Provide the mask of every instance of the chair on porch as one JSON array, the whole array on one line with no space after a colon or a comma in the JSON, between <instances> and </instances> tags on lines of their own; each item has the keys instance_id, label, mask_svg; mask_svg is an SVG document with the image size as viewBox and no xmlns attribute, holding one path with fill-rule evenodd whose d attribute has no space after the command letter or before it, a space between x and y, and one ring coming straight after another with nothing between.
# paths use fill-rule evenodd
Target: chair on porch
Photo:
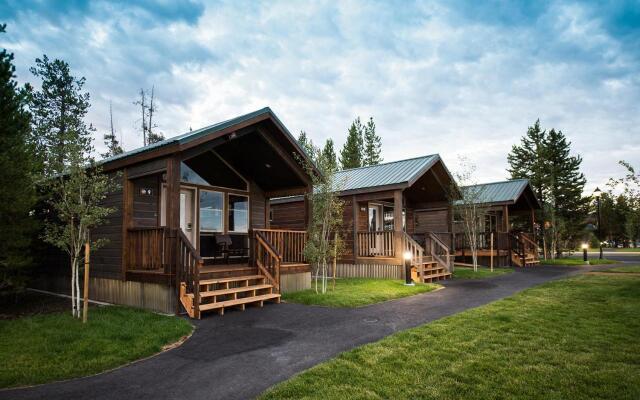
<instances>
[{"instance_id":1,"label":"chair on porch","mask_svg":"<svg viewBox=\"0 0 640 400\"><path fill-rule=\"evenodd\" d=\"M215 236L216 243L223 258L226 264L229 264L229 260L230 256L248 257L249 248L245 245L239 246L234 246L234 242L230 234L220 234Z\"/></svg>"}]
</instances>

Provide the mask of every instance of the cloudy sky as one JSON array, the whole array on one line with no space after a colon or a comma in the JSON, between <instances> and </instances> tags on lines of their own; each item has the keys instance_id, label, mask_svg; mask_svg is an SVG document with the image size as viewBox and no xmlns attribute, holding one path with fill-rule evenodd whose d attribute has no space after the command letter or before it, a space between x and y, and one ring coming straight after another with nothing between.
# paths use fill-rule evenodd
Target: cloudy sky
<instances>
[{"instance_id":1,"label":"cloudy sky","mask_svg":"<svg viewBox=\"0 0 640 400\"><path fill-rule=\"evenodd\" d=\"M127 150L140 146L138 109L132 104L140 88L156 87L159 129L169 137L269 105L293 133L304 129L317 144L331 137L341 146L349 124L356 116L373 117L383 141L383 155L386 161L439 152L454 171L460 156L468 157L478 166L477 179L483 181L506 178L506 153L538 117L544 127L560 129L572 140L574 152L584 157L583 170L589 181L588 190L623 172L616 164L622 158L640 167L640 1L620 1L605 5L586 2L548 1L454 1L432 2L385 1L214 1L209 2L166 0L92 2L76 1L0 0L0 22L6 22L8 33L0 36L0 45L15 53L19 81L33 81L27 69L43 54L68 61L75 75L85 77L93 100L89 119L98 129L97 149L102 150L101 136L108 127L108 103L113 102L115 124Z\"/></svg>"}]
</instances>

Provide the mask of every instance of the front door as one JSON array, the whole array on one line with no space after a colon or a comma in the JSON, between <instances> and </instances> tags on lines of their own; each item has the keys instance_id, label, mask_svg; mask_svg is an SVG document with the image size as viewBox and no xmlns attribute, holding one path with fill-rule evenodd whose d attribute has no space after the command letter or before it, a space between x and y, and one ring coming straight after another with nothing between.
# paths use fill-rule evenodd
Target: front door
<instances>
[{"instance_id":1,"label":"front door","mask_svg":"<svg viewBox=\"0 0 640 400\"><path fill-rule=\"evenodd\" d=\"M383 209L382 205L376 204L369 204L368 213L369 228L369 232L379 232L383 230ZM371 234L369 241L369 255L379 255L382 249L383 243L383 234L379 233L380 234Z\"/></svg>"},{"instance_id":2,"label":"front door","mask_svg":"<svg viewBox=\"0 0 640 400\"><path fill-rule=\"evenodd\" d=\"M191 243L195 248L195 199L194 190L182 188L180 191L180 227Z\"/></svg>"}]
</instances>

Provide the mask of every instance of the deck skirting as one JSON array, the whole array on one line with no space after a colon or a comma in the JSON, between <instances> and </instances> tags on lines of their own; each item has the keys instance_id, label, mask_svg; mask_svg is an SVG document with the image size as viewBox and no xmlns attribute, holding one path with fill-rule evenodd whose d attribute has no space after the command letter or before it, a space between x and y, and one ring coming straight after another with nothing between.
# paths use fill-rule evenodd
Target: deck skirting
<instances>
[{"instance_id":1,"label":"deck skirting","mask_svg":"<svg viewBox=\"0 0 640 400\"><path fill-rule=\"evenodd\" d=\"M99 278L90 278L89 296L91 300L142 308L164 313L175 314L175 294L172 287L163 284L131 281L124 281L115 279ZM70 285L69 278L64 276L47 276L36 281L33 286L37 289L47 290L55 293L70 294ZM81 288L83 284L81 281Z\"/></svg>"},{"instance_id":2,"label":"deck skirting","mask_svg":"<svg viewBox=\"0 0 640 400\"><path fill-rule=\"evenodd\" d=\"M396 280L404 279L404 269L401 265L387 264L356 264L338 263L336 270L336 277L344 278L355 277L367 278L386 279L398 279Z\"/></svg>"}]
</instances>

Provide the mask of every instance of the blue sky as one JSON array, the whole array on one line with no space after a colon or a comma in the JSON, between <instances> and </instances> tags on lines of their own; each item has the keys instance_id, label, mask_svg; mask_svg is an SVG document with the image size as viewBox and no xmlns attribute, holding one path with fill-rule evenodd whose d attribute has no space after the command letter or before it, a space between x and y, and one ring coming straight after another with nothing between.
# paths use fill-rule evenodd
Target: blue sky
<instances>
[{"instance_id":1,"label":"blue sky","mask_svg":"<svg viewBox=\"0 0 640 400\"><path fill-rule=\"evenodd\" d=\"M8 33L0 37L0 44L15 53L19 81L32 81L28 69L41 54L68 61L75 75L86 77L93 104L88 120L98 128L97 149L102 150L101 134L108 128L108 104L113 103L115 124L127 150L140 146L138 109L132 104L140 88L155 85L159 107L157 120L161 131L171 136L269 105L294 133L304 128L317 144L331 136L341 147L348 126L355 116L374 117L384 145L384 157L386 161L439 152L451 169L456 169L460 155L476 163L478 181L505 179L506 153L538 117L544 127L561 129L573 143L574 151L584 157L583 170L589 180L588 191L623 172L616 164L622 158L640 167L640 1L601 2L533 1L445 1L441 2L359 1L219 1L211 2L164 0L94 2L70 1L0 0L0 19L8 24Z\"/></svg>"}]
</instances>

